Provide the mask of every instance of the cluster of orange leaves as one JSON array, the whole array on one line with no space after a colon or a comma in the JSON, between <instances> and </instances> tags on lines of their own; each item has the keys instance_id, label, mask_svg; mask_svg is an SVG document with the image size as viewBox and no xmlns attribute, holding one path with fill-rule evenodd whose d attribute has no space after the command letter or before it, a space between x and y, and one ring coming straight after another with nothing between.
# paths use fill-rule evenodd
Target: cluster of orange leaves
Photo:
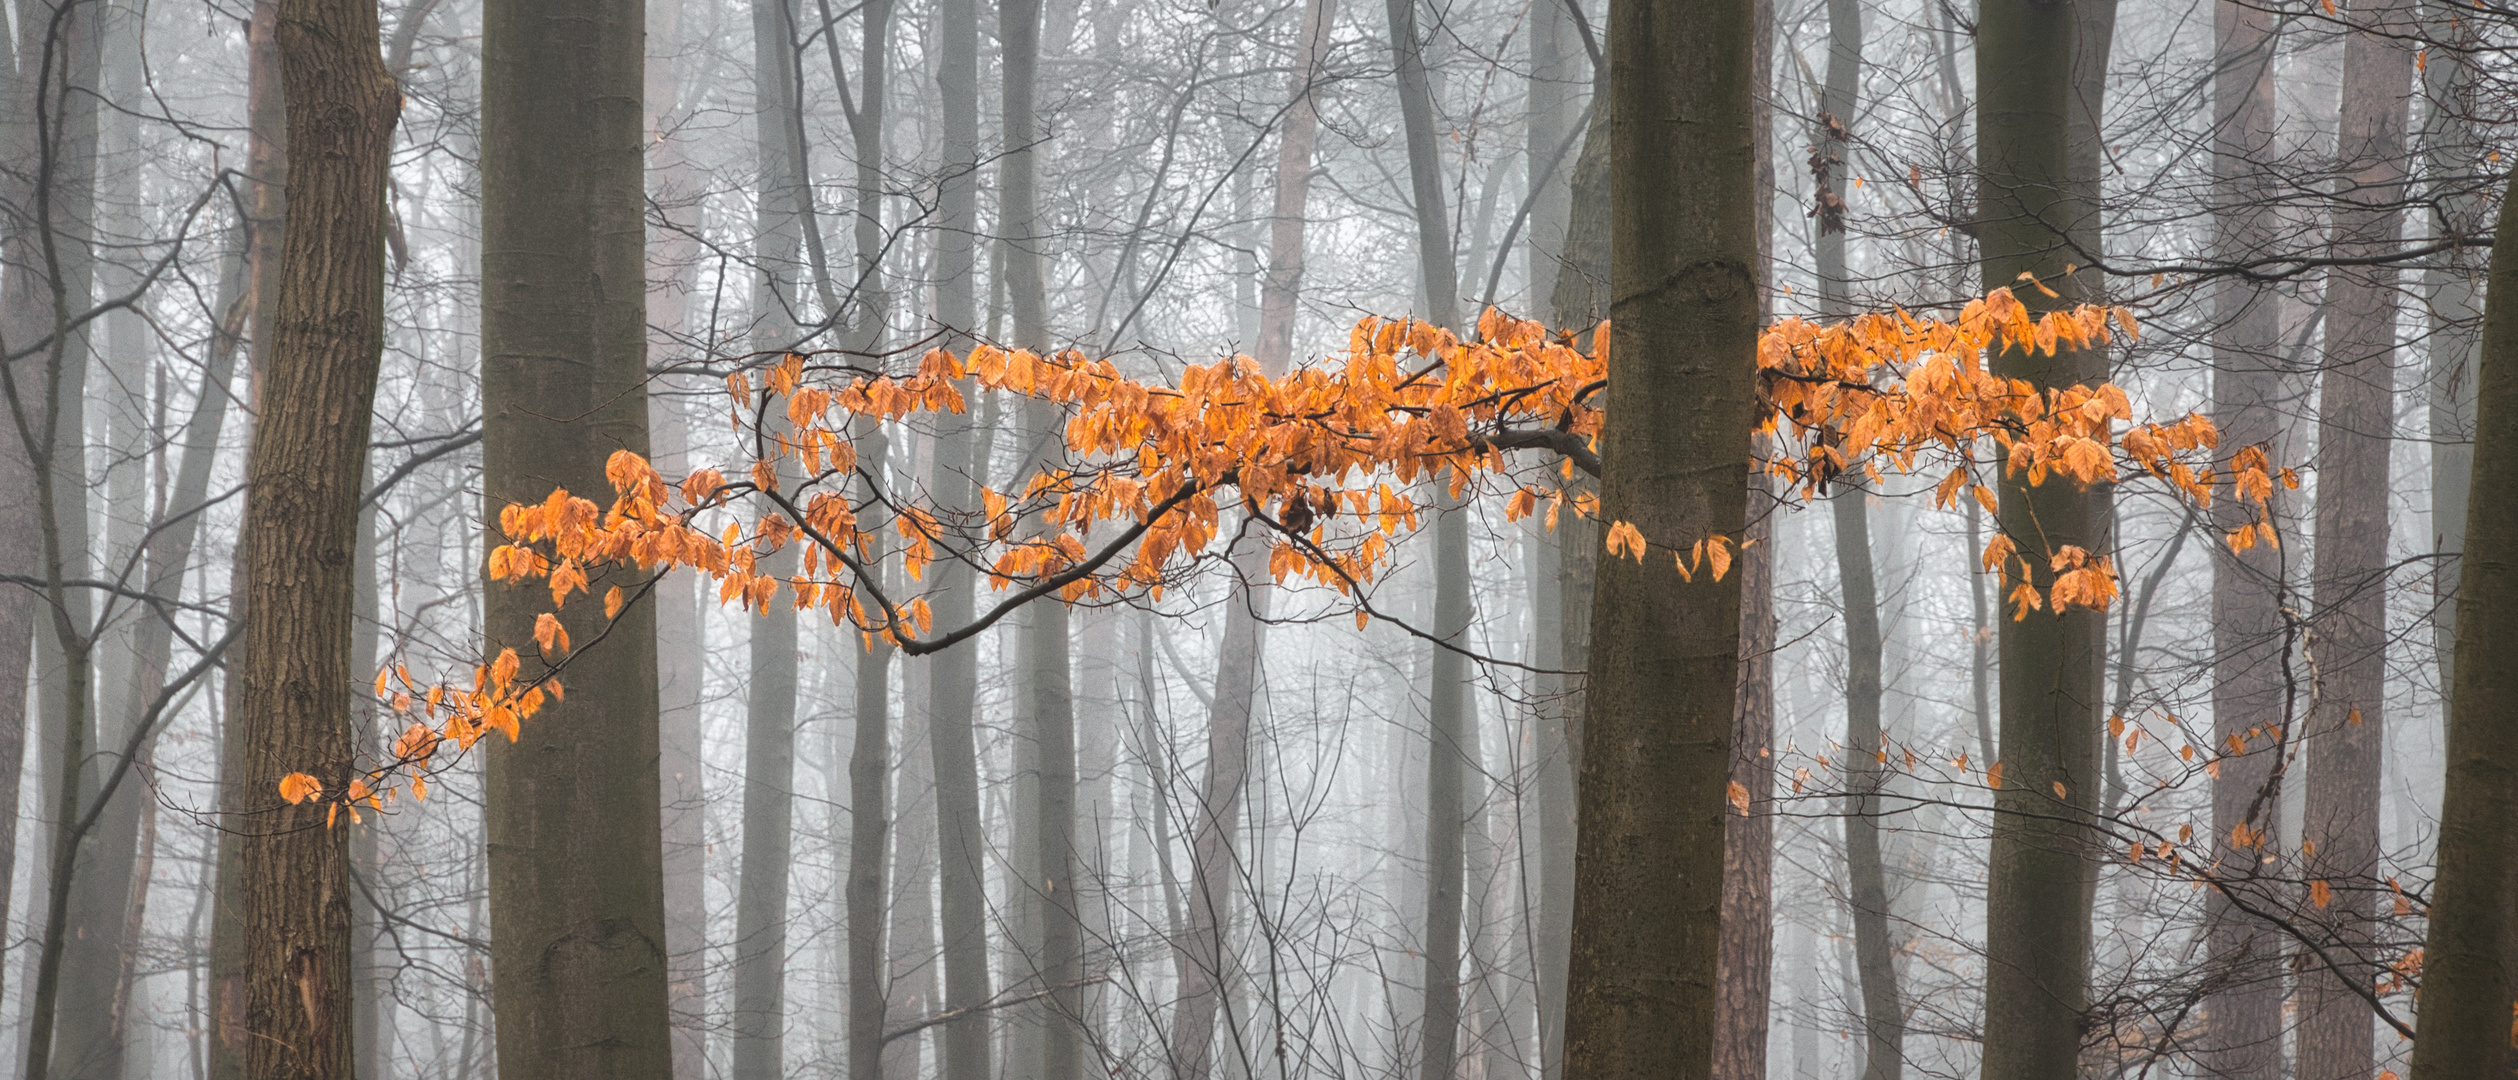
<instances>
[{"instance_id":1,"label":"cluster of orange leaves","mask_svg":"<svg viewBox=\"0 0 2518 1080\"><path fill-rule=\"evenodd\" d=\"M964 354L933 348L907 376L794 354L727 379L731 423L756 449L736 478L709 467L672 479L625 450L608 461L609 506L564 490L502 510L488 571L502 583L542 582L557 608L613 570L647 581L677 568L709 575L722 603L816 610L916 654L948 644L924 598L889 596L878 569L891 559L915 582L941 557L984 568L994 589L1073 602L1104 594L1160 599L1167 582L1216 548L1227 507L1242 506L1270 544L1268 572L1352 594L1368 584L1421 514L1406 488L1421 481L1445 484L1452 497L1499 479L1508 520L1596 512L1594 497L1567 483L1579 459L1592 468L1612 334L1602 323L1585 352L1568 335L1488 309L1471 338L1420 321L1365 318L1352 328L1343 358L1271 377L1244 355L1187 369L1175 386L1132 380L1108 360L978 345ZM2094 484L2137 469L2202 503L2212 498L2214 430L2206 417L2131 425L2126 395L2112 386L2041 390L1985 371L1984 349L2094 346L2134 322L2123 310L2087 307L2035 316L2007 290L1996 290L1949 320L1894 312L1825 324L1785 318L1762 334L1758 352L1772 472L1810 496L1839 472L1956 463L1936 495L1951 506L1986 452L2008 472ZM1018 492L982 491L976 508L924 504L859 472L850 428L967 410L969 388L1048 402L1064 413L1064 457L1033 472ZM378 676L377 695L416 718L355 798L372 803L396 770L423 768L443 741L465 749L489 730L508 734L562 690L554 674L573 644L556 616L543 614L534 633L545 671L528 678L513 647L474 671L471 688L418 685L399 667ZM2068 547L2050 553L2052 585L2038 591L2009 538L1997 536L1986 565L2020 565L2019 608L2105 607L2117 588L2108 560ZM1647 538L1629 522L1605 530L1610 552L1641 560L1652 547L1672 552L1682 575L1725 576L1738 547L1733 537ZM797 573L769 574L763 560L792 544L801 547ZM739 506L752 511L712 533L700 519ZM299 773L283 791L295 801L323 794ZM1512 449L1556 451L1553 476ZM603 595L607 619L629 600L617 584ZM2270 494L2259 452L2252 491Z\"/></svg>"}]
</instances>

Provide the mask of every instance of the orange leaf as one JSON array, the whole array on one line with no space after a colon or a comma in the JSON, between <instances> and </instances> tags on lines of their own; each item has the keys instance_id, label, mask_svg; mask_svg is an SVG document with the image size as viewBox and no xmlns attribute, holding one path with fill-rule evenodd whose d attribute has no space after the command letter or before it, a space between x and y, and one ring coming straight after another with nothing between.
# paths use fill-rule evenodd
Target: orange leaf
<instances>
[{"instance_id":1,"label":"orange leaf","mask_svg":"<svg viewBox=\"0 0 2518 1080\"><path fill-rule=\"evenodd\" d=\"M279 794L291 804L301 804L308 799L319 796L322 790L321 782L309 774L298 772L289 774L281 779L278 785Z\"/></svg>"},{"instance_id":2,"label":"orange leaf","mask_svg":"<svg viewBox=\"0 0 2518 1080\"><path fill-rule=\"evenodd\" d=\"M1751 801L1750 794L1747 788L1737 781L1730 781L1727 786L1727 799L1742 817L1749 816Z\"/></svg>"},{"instance_id":3,"label":"orange leaf","mask_svg":"<svg viewBox=\"0 0 2518 1080\"><path fill-rule=\"evenodd\" d=\"M1985 778L1988 788L2000 790L2003 768L2003 763L1997 761L1985 770Z\"/></svg>"}]
</instances>

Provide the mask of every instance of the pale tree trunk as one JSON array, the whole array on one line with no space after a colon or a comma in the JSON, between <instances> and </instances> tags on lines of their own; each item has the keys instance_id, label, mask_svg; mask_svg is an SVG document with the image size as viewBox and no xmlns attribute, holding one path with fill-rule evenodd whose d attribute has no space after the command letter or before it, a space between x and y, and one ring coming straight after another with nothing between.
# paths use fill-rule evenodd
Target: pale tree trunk
<instances>
[{"instance_id":1,"label":"pale tree trunk","mask_svg":"<svg viewBox=\"0 0 2518 1080\"><path fill-rule=\"evenodd\" d=\"M2421 1008L2410 1070L2412 1080L2450 1080L2506 1074L2518 1065L2518 1050L2508 1041L2509 1003L2518 991L2518 918L2510 899L2518 894L2518 789L2518 716L2508 705L2518 698L2518 632L2504 615L2518 600L2518 501L2505 497L2518 481L2518 345L2518 261L2494 259L2476 383L2472 502L2466 525L2458 597L2461 613L2438 847L2438 870L2429 898ZM2495 250L2518 250L2518 180L2502 201L2495 237Z\"/></svg>"},{"instance_id":2,"label":"pale tree trunk","mask_svg":"<svg viewBox=\"0 0 2518 1080\"><path fill-rule=\"evenodd\" d=\"M892 880L888 898L887 992L884 1004L887 1017L914 1018L936 1010L940 1001L940 961L936 936L937 816L931 752L927 732L933 712L929 676L934 666L929 662L904 664L904 706L898 751L899 771L893 802L895 821L891 847ZM926 1033L891 1041L884 1047L882 1080L917 1080L922 1074Z\"/></svg>"},{"instance_id":3,"label":"pale tree trunk","mask_svg":"<svg viewBox=\"0 0 2518 1080\"><path fill-rule=\"evenodd\" d=\"M1846 654L1845 697L1848 728L1843 750L1848 788L1843 811L1847 897L1862 1004L1864 1080L1896 1080L1903 1075L1904 1017L1896 971L1881 840L1881 792L1887 777L1873 755L1883 749L1881 719L1883 641L1866 501L1871 495L1854 468L1831 498L1835 559L1840 581ZM1860 0L1829 0L1829 56L1814 142L1830 160L1821 198L1851 194L1835 190L1850 175L1851 131L1857 115L1865 38ZM1816 244L1821 316L1839 320L1853 314L1846 232L1822 215Z\"/></svg>"},{"instance_id":4,"label":"pale tree trunk","mask_svg":"<svg viewBox=\"0 0 2518 1080\"><path fill-rule=\"evenodd\" d=\"M2067 1080L2074 1075L2086 1005L2095 850L2088 817L2101 790L2097 747L2103 698L2104 618L2099 611L2077 610L2002 621L1998 642L2002 787L1997 791L1988 879L1984 1074L2019 1080ZM2071 246L2096 231L2082 219L2094 213L2075 174L2076 63L2082 60L2077 8L2025 0L1988 0L1980 6L1976 52L1981 165L1977 230L1985 289L2013 286L2021 272L2034 273L2062 298L2022 286L2019 297L2037 312L2088 297L2088 272L2066 275L2066 267L2088 261ZM2045 555L2065 544L2103 554L2107 520L2103 495L2061 482L2031 487L2024 476L2003 479L1996 527L2019 543L2041 589L2051 583ZM2103 351L2092 349L2044 356L2013 350L1990 358L1994 372L2044 388L2096 383L2106 376Z\"/></svg>"},{"instance_id":5,"label":"pale tree trunk","mask_svg":"<svg viewBox=\"0 0 2518 1080\"><path fill-rule=\"evenodd\" d=\"M2454 686L2453 662L2456 616L2453 584L2458 580L2472 470L2476 369L2481 341L2482 286L2489 259L2469 247L2457 247L2424 273L2423 291L2426 295L2432 527L2433 643L2442 691ZM2485 230L2490 190L2467 177L2486 163L2487 152L2474 117L2479 77L2463 51L2477 46L2477 29L2450 0L2431 0L2422 7L2424 38L2443 44L2431 48L2421 73L2427 114L2422 135L2423 169L2430 179L2431 227L2441 237L2473 237Z\"/></svg>"},{"instance_id":6,"label":"pale tree trunk","mask_svg":"<svg viewBox=\"0 0 2518 1080\"><path fill-rule=\"evenodd\" d=\"M660 740L659 775L663 845L665 922L674 1079L702 1080L706 1067L705 850L700 702L705 648L697 587L691 575L679 575L661 582L655 590ZM687 329L690 300L702 251L698 239L700 200L704 181L679 136L683 2L665 0L649 9L644 94L651 187L666 227L647 252L650 355L669 362ZM655 466L668 478L688 472L688 425L668 397L652 396L649 405Z\"/></svg>"},{"instance_id":7,"label":"pale tree trunk","mask_svg":"<svg viewBox=\"0 0 2518 1080\"><path fill-rule=\"evenodd\" d=\"M2305 730L2308 875L2329 888L2332 902L2306 917L2340 967L2306 959L2300 975L2296 1072L2300 1080L2357 1080L2372 1073L2375 1019L2362 992L2381 972L2376 964L2348 958L2370 955L2378 892L2391 484L2388 463L2393 426L2399 273L2391 266L2337 267L2327 279L2320 392L2310 657L2317 682ZM2337 156L2343 179L2331 242L2337 257L2376 256L2394 249L2401 222L2414 57L2412 0L2376 0L2351 6L2356 29L2346 37Z\"/></svg>"},{"instance_id":8,"label":"pale tree trunk","mask_svg":"<svg viewBox=\"0 0 2518 1080\"><path fill-rule=\"evenodd\" d=\"M737 1080L773 1080L784 1075L783 1047L789 885L793 843L793 804L798 631L797 613L791 604L772 603L767 613L748 617L743 832L737 893L732 1005L728 1019L733 1043L731 1075ZM752 0L751 17L758 198L754 222L751 346L756 353L771 356L795 344L803 220L802 151L791 116L798 107L792 0ZM791 546L761 560L763 573L782 580L796 573L797 553ZM780 466L781 484L794 484L795 470Z\"/></svg>"},{"instance_id":9,"label":"pale tree trunk","mask_svg":"<svg viewBox=\"0 0 2518 1080\"><path fill-rule=\"evenodd\" d=\"M1450 490L1447 471L1427 476L1434 508L1435 584L1428 712L1426 873L1419 1067L1422 1080L1446 1080L1455 1074L1460 1014L1460 977L1466 769L1462 748L1470 734L1466 630L1471 614L1466 507ZM1388 28L1393 51L1411 186L1425 321L1456 331L1463 329L1458 310L1458 286L1431 87L1416 17L1416 0L1387 0Z\"/></svg>"},{"instance_id":10,"label":"pale tree trunk","mask_svg":"<svg viewBox=\"0 0 2518 1080\"><path fill-rule=\"evenodd\" d=\"M1264 578L1265 549L1257 538L1242 542L1232 561L1234 576L1210 706L1206 759L1191 835L1192 863L1187 901L1174 955L1178 992L1169 1048L1172 1069L1178 1080L1203 1080L1209 1072L1225 957L1221 927L1228 920L1236 861L1234 848L1247 765L1249 726L1258 690L1259 663L1273 592ZM1289 102L1278 142L1267 268L1261 280L1256 357L1264 374L1279 378L1290 369L1305 260L1308 196L1318 129L1316 84L1323 78L1336 0L1305 0L1297 43L1298 66L1289 79Z\"/></svg>"},{"instance_id":11,"label":"pale tree trunk","mask_svg":"<svg viewBox=\"0 0 2518 1080\"><path fill-rule=\"evenodd\" d=\"M894 749L890 736L890 676L895 647L880 638L865 639L854 676L854 738L850 760L850 840L844 916L847 939L847 1048L849 1076L869 1080L884 1076L889 958L886 952L886 850L898 841L890 831L893 811L887 786ZM884 345L887 299L880 257L883 243L881 169L885 143L886 99L892 0L875 0L862 6L859 105L851 118L856 167L857 348L878 355ZM891 443L879 426L869 426L859 440L860 454L877 477L886 476ZM880 562L883 540L871 539L869 555Z\"/></svg>"},{"instance_id":12,"label":"pale tree trunk","mask_svg":"<svg viewBox=\"0 0 2518 1080\"><path fill-rule=\"evenodd\" d=\"M1592 610L1567 1038L1567 1075L1583 1080L1653 1077L1710 1080L1715 1055L1727 786L1738 700L1742 581L1739 574L1680 576L1671 554L1718 535L1734 545L1745 539L1758 303L1753 0L1628 0L1612 7L1607 43L1613 75L1608 92L1611 275L1617 281L1662 283L1616 292L1611 312L1618 334L1607 363L1617 399L1601 435L1601 517L1631 523L1656 547L1640 561L1601 560Z\"/></svg>"},{"instance_id":13,"label":"pale tree trunk","mask_svg":"<svg viewBox=\"0 0 2518 1080\"><path fill-rule=\"evenodd\" d=\"M2216 2L2215 117L2213 152L2216 258L2234 262L2261 255L2274 243L2275 84L2273 63L2279 40L2275 16L2241 0ZM2214 736L2218 745L2282 714L2284 633L2282 554L2270 544L2233 554L2216 543L2212 591ZM2205 935L2208 961L2225 982L2206 999L2212 1019L2199 1060L2215 1073L2236 1080L2277 1080L2282 1059L2282 941L2270 925L2238 909L2223 890L2208 894ZM2283 423L2278 404L2286 382L2276 293L2233 277L2214 286L2213 414L2225 447L2277 445ZM2212 848L2223 866L2249 866L2259 857L2254 848L2232 844L2239 825L2270 831L2277 754L2268 744L2225 760L2213 792ZM2246 525L2247 509L2236 499L2215 505L2210 521L2218 535Z\"/></svg>"},{"instance_id":14,"label":"pale tree trunk","mask_svg":"<svg viewBox=\"0 0 2518 1080\"><path fill-rule=\"evenodd\" d=\"M986 871L989 854L983 833L974 732L977 644L967 642L936 654L930 663L932 706L928 735L934 772L940 896L939 939L943 954L945 990L942 1010L963 1016L942 1026L940 1080L994 1080L990 1017L978 1011L993 995L988 953ZM976 325L975 264L977 139L978 17L976 0L942 0L934 27L943 157L937 202L937 275L935 320L954 348L965 348ZM968 416L947 417L941 425L929 488L940 506L951 509L978 505L977 478L986 468L983 432ZM959 560L941 560L929 600L938 625L967 624L975 609L977 580Z\"/></svg>"},{"instance_id":15,"label":"pale tree trunk","mask_svg":"<svg viewBox=\"0 0 2518 1080\"><path fill-rule=\"evenodd\" d=\"M109 13L104 3L65 0L22 7L13 159L23 163L5 198L13 220L0 250L11 270L0 284L0 345L25 357L10 365L9 405L35 478L33 510L46 631L35 635L37 695L46 750L39 770L50 811L44 875L31 884L46 913L28 987L27 1076L42 1078L55 1063L71 1076L120 1066L109 1013L131 851L121 845L121 866L102 870L118 847L84 818L114 755L99 745L118 731L100 727L98 668L113 672L116 652L90 589L61 583L93 576L87 449L87 392L91 330L70 322L89 311L97 269L94 245L102 53Z\"/></svg>"},{"instance_id":16,"label":"pale tree trunk","mask_svg":"<svg viewBox=\"0 0 2518 1080\"><path fill-rule=\"evenodd\" d=\"M1017 902L1027 907L1038 936L1030 952L1046 1004L1018 1023L1038 1025L1030 1041L1039 1061L1008 1062L1010 1067L1049 1080L1078 1080L1083 1066L1083 941L1074 881L1076 796L1075 721L1070 656L1070 613L1066 604L1052 597L1024 610L1017 633L1018 663L1032 727L1031 747L1037 762L1030 804L1021 810L1033 850L1017 852ZM1041 0L1000 0L998 26L1002 50L1001 116L1005 150L999 166L1003 270L1016 347L1047 354L1050 344L1038 202L1038 144L1043 136L1035 105L1041 49ZM1064 443L1058 411L1046 402L1026 399L1021 410L1027 476L1053 462Z\"/></svg>"},{"instance_id":17,"label":"pale tree trunk","mask_svg":"<svg viewBox=\"0 0 2518 1080\"><path fill-rule=\"evenodd\" d=\"M1540 785L1542 862L1537 936L1542 1080L1561 1080L1566 1066L1566 1038L1578 816L1577 777L1580 768L1589 638L1600 532L1588 519L1561 513L1553 543L1552 602L1542 601L1542 611L1553 609L1557 622L1556 668L1576 674L1552 680L1546 750L1562 764L1543 772ZM1566 238L1548 302L1556 324L1573 331L1587 345L1597 322L1606 317L1610 251L1608 107L1599 94L1607 73L1604 65L1595 72L1595 102L1570 181ZM1579 475L1565 484L1569 495L1591 488Z\"/></svg>"},{"instance_id":18,"label":"pale tree trunk","mask_svg":"<svg viewBox=\"0 0 2518 1080\"><path fill-rule=\"evenodd\" d=\"M354 1075L351 904L345 829L325 827L334 803L282 803L276 785L287 772L311 772L335 798L353 777L353 735L342 699L360 679L352 669L354 555L374 387L383 341L385 178L399 93L381 60L376 8L332 0L280 0L275 30L293 154L286 170L287 208L268 358L258 376L266 401L290 404L261 412L250 462L239 577L254 590L242 617L242 663L231 671L232 775L243 829L229 836L239 855L235 883L241 918L243 1071L254 1078L348 1079Z\"/></svg>"},{"instance_id":19,"label":"pale tree trunk","mask_svg":"<svg viewBox=\"0 0 2518 1080\"><path fill-rule=\"evenodd\" d=\"M637 0L569 0L526 4L493 0L484 9L482 118L483 506L490 521L507 502L539 502L557 487L600 500L608 494L604 462L614 451L649 452L644 288L604 288L606 282L644 282L642 129L644 8ZM673 1074L662 853L656 611L648 602L629 606L606 628L601 602L583 595L558 613L574 641L594 644L572 658L564 680L571 694L526 722L515 745L494 737L483 743L498 1064L507 1080L666 1080ZM544 590L491 584L484 596L487 644L536 657L530 627L552 602ZM609 573L594 579L594 597L625 580Z\"/></svg>"}]
</instances>

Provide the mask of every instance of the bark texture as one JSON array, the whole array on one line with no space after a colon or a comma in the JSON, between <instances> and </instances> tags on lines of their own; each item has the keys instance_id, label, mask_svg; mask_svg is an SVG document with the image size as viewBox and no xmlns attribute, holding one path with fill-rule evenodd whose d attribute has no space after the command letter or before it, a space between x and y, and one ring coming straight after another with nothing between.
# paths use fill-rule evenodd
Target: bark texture
<instances>
[{"instance_id":1,"label":"bark texture","mask_svg":"<svg viewBox=\"0 0 2518 1080\"><path fill-rule=\"evenodd\" d=\"M2507 1074L2518 1067L2518 1050L2509 1043L2509 1003L2518 992L2518 716L2508 705L2518 698L2518 626L2501 616L2518 603L2518 500L2495 496L2518 489L2518 303L2518 260L2493 260L2477 383L2472 505L2468 514L2458 598L2456 681L2451 698L2437 875L2431 888L2421 1004L2410 1069L2412 1080L2450 1080ZM2498 212L2495 251L2518 250L2518 180Z\"/></svg>"},{"instance_id":2,"label":"bark texture","mask_svg":"<svg viewBox=\"0 0 2518 1080\"><path fill-rule=\"evenodd\" d=\"M265 402L288 404L262 410L249 460L241 572L254 591L243 615L242 663L231 671L229 715L235 725L236 831L244 995L241 1030L245 1073L270 1080L346 1080L353 1076L349 824L327 822L352 776L354 745L344 698L360 680L351 668L354 559L374 387L383 345L385 178L400 93L382 63L376 7L340 0L280 0L275 27L288 122L287 208L268 361L259 375ZM278 797L279 780L290 772L308 772L322 782L327 800L288 805Z\"/></svg>"},{"instance_id":3,"label":"bark texture","mask_svg":"<svg viewBox=\"0 0 2518 1080\"><path fill-rule=\"evenodd\" d=\"M540 502L555 488L606 501L605 461L618 449L648 455L642 132L644 7L638 0L493 0L485 6L483 47L483 483L487 519L509 502ZM563 679L571 693L526 722L517 743L488 739L485 783L498 1065L508 1080L666 1080L672 1073L661 819L659 706L654 605L632 604L606 630L599 601L581 595L558 613L582 652L571 657ZM489 648L515 647L534 671L533 618L551 606L547 591L492 583L484 596ZM591 593L635 583L614 572L594 577Z\"/></svg>"},{"instance_id":4,"label":"bark texture","mask_svg":"<svg viewBox=\"0 0 2518 1080\"><path fill-rule=\"evenodd\" d=\"M1603 520L1630 521L1655 548L1640 561L1602 560L1592 610L1567 1038L1568 1076L1583 1080L1653 1077L1704 1080L1712 1076L1728 776L1740 654L1741 578L1682 580L1668 553L1709 537L1745 538L1758 302L1753 84L1755 12L1752 0L1617 0L1610 13L1608 99L1612 317L1617 331L1608 366L1617 398L1601 437Z\"/></svg>"},{"instance_id":5,"label":"bark texture","mask_svg":"<svg viewBox=\"0 0 2518 1080\"><path fill-rule=\"evenodd\" d=\"M2099 611L2077 610L2001 620L1998 642L2002 785L1997 792L1988 881L1984 1075L2012 1080L2069 1080L2074 1075L2087 1003L2094 852L2089 817L2101 789L2098 744L2104 688L2104 617ZM2088 261L2072 245L2095 237L2091 207L2074 168L2077 63L2082 63L2078 6L2049 0L1988 0L1980 6L1976 52L1980 147L1977 233L1985 288L2009 287L2031 272L2062 296L2022 287L2018 295L2035 312L2089 296L2086 274L2066 275L2066 266ZM2059 482L2034 487L2019 475L2002 481L1997 526L2020 546L2041 589L2051 584L2044 556L2066 544L2103 555L2108 516L2102 494ZM2106 377L2104 354L2096 349L2037 356L2014 350L1990 358L1994 372L2045 388L2095 383Z\"/></svg>"}]
</instances>

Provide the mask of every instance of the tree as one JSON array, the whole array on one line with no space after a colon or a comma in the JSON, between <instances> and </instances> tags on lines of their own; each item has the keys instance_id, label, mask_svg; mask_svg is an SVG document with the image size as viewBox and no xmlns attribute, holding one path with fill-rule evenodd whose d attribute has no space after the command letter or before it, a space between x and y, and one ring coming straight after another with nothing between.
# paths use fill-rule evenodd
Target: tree
<instances>
[{"instance_id":1,"label":"tree","mask_svg":"<svg viewBox=\"0 0 2518 1080\"><path fill-rule=\"evenodd\" d=\"M2328 958L2363 952L2375 928L2386 673L2389 461L2394 409L2394 351L2398 330L2398 271L2384 265L2332 269L2326 288L2325 337L2319 396L2316 518L2310 656L2316 667L2316 703L2302 723L2307 752L2305 850L2318 921L2335 945ZM2346 37L2337 157L2345 187L2332 222L2334 252L2343 257L2384 255L2400 233L2415 46L2401 35L2415 29L2412 0L2378 0L2352 6L2358 27ZM2305 1080L2356 1078L2372 1072L2374 1017L2361 989L2377 982L2379 963L2320 958L2301 974L2296 1071Z\"/></svg>"},{"instance_id":2,"label":"tree","mask_svg":"<svg viewBox=\"0 0 2518 1080\"><path fill-rule=\"evenodd\" d=\"M1756 401L1752 367L1739 361L1757 350L1755 162L1751 108L1754 10L1746 0L1616 0L1608 29L1613 322L1619 329L1608 375L1621 397L1601 436L1601 515L1662 539L1740 537L1747 525L1747 467ZM1584 729L1566 1072L1578 1080L1655 1076L1710 1079L1723 860L1724 800L1736 703L1741 594L1737 576L1688 581L1674 564L1651 559L1602 563L1594 603Z\"/></svg>"},{"instance_id":3,"label":"tree","mask_svg":"<svg viewBox=\"0 0 2518 1080\"><path fill-rule=\"evenodd\" d=\"M2411 1067L2412 1080L2435 1080L2492 1075L2518 1066L2518 1053L2508 1041L2508 1003L2518 991L2518 976L2509 959L2518 945L2518 924L2509 908L2518 880L2518 742L2506 704L2518 688L2518 633L2491 614L2518 602L2518 579L2507 553L2518 549L2518 504L2495 497L2518 481L2518 322L2518 260L2493 259L2477 375L2473 479L2457 595L2460 607L2436 879L2431 890L2423 965L2422 1002ZM2498 213L2495 251L2518 250L2518 178Z\"/></svg>"},{"instance_id":4,"label":"tree","mask_svg":"<svg viewBox=\"0 0 2518 1080\"><path fill-rule=\"evenodd\" d=\"M243 661L230 675L231 713L237 719L238 879L244 985L243 1069L259 1078L326 1080L353 1076L351 896L345 833L327 826L367 792L355 767L353 734L341 695L361 680L351 669L354 559L373 393L383 344L385 179L400 91L384 68L375 6L337 0L280 0L275 29L288 124L287 199L269 356L260 373L267 400L293 403L259 418L251 457L240 573L255 595L241 617ZM340 800L281 801L283 776L307 770Z\"/></svg>"},{"instance_id":5,"label":"tree","mask_svg":"<svg viewBox=\"0 0 2518 1080\"><path fill-rule=\"evenodd\" d=\"M2232 0L2216 4L2213 165L2218 203L2214 241L2217 257L2233 263L2260 255L2274 244L2273 176L2265 166L2275 135L2274 58L2279 37L2271 14ZM2212 692L2216 739L2242 738L2279 710L2284 639L2282 560L2274 545L2220 553L2213 561L2212 625L2215 657ZM2274 1080L2279 1075L2282 1003L2276 931L2236 906L2230 893L2215 889L2207 898L2206 937L2211 961L2227 978L2226 987L2208 999L2213 1019L2201 1059L2233 1080ZM2277 302L2241 281L2229 278L2214 286L2213 400L2225 437L2235 445L2269 444L2279 432L2284 362ZM2228 865L2257 858L2248 846L2233 842L2269 825L2277 750L2263 748L2225 761L2213 795L2211 833L2220 860ZM2212 521L2223 533L2241 526L2243 507L2217 506Z\"/></svg>"},{"instance_id":6,"label":"tree","mask_svg":"<svg viewBox=\"0 0 2518 1080\"><path fill-rule=\"evenodd\" d=\"M636 0L579 0L556 4L496 1L485 8L482 140L483 476L489 508L561 487L599 491L611 452L648 450L644 289L619 286L644 280L642 116L644 11ZM671 1073L662 871L654 608L641 604L614 623L582 604L561 617L586 640L604 634L619 640L571 671L578 692L540 718L527 740L492 747L485 763L499 1066L506 1078L608 1077L617 1080L665 1080ZM531 643L541 607L532 592L492 585L486 596L486 635L492 643Z\"/></svg>"},{"instance_id":7,"label":"tree","mask_svg":"<svg viewBox=\"0 0 2518 1080\"><path fill-rule=\"evenodd\" d=\"M2066 1080L2075 1074L2087 994L2095 839L2088 818L2099 794L2098 741L2103 702L2104 617L2093 610L2038 611L2004 623L1998 636L2001 762L1987 891L1984 1073L2019 1080ZM2029 275L2043 284L2022 294L2035 309L2084 298L2088 275L2067 270L2086 259L2073 242L2096 231L2084 219L2097 211L2075 186L2073 74L2079 58L2077 7L2024 0L1988 0L1980 5L1976 43L1980 169L1976 230L1986 288L2012 285ZM2109 518L2099 493L2056 485L2037 487L2015 472L2001 485L1998 534L2057 550L2068 545L2094 554L2105 551ZM1993 370L2041 389L2098 384L2106 375L2103 351L2006 349L1992 359ZM2049 579L2062 569L2028 566L2025 584Z\"/></svg>"}]
</instances>

